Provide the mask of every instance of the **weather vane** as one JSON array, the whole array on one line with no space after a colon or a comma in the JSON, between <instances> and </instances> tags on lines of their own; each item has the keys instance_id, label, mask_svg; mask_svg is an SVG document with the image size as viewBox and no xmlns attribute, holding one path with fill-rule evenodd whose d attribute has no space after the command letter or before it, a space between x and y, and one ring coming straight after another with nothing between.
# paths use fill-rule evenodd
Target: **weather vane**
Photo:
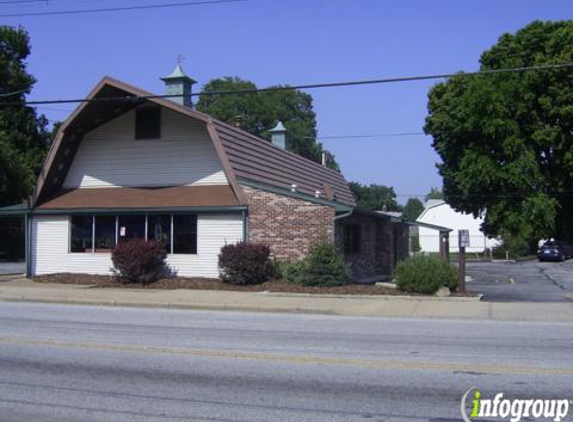
<instances>
[{"instance_id":1,"label":"weather vane","mask_svg":"<svg viewBox=\"0 0 573 422\"><path fill-rule=\"evenodd\" d=\"M177 54L177 58L176 58L178 66L179 65L181 65L183 60L185 59L183 55L181 54Z\"/></svg>"}]
</instances>

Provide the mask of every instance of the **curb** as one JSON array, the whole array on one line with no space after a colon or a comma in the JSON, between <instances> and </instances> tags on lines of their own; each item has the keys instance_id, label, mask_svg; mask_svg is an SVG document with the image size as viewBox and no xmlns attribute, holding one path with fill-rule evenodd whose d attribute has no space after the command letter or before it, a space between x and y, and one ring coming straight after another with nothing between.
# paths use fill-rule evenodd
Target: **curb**
<instances>
[{"instance_id":1,"label":"curb","mask_svg":"<svg viewBox=\"0 0 573 422\"><path fill-rule=\"evenodd\" d=\"M300 293L278 292L265 292L256 292L256 295L271 297L295 297L314 298L337 299L383 300L386 301L412 301L423 302L427 301L434 302L480 302L484 297L483 293L473 297L467 297L447 296L443 297L431 296L418 296L396 295L348 295L326 294Z\"/></svg>"},{"instance_id":2,"label":"curb","mask_svg":"<svg viewBox=\"0 0 573 422\"><path fill-rule=\"evenodd\" d=\"M278 313L296 314L301 313L319 315L342 315L355 316L354 314L341 313L330 309L319 309L299 307L297 308L287 308L248 306L228 304L179 304L170 302L142 303L129 302L107 301L93 301L70 298L56 299L36 298L20 297L8 297L0 298L0 302L22 303L32 303L93 306L106 306L136 308L162 309L201 310L230 311L245 312Z\"/></svg>"}]
</instances>

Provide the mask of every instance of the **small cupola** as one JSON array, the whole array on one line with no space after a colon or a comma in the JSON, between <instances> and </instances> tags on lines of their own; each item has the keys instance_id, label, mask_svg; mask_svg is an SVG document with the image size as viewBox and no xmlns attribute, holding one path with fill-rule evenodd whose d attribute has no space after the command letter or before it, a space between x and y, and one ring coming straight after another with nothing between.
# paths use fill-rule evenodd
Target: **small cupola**
<instances>
[{"instance_id":1,"label":"small cupola","mask_svg":"<svg viewBox=\"0 0 573 422\"><path fill-rule=\"evenodd\" d=\"M170 100L182 105L189 107L193 107L191 96L192 90L192 85L196 83L196 81L185 74L179 62L174 71L167 76L160 79L165 82L167 95L177 95L173 97L169 97Z\"/></svg>"},{"instance_id":2,"label":"small cupola","mask_svg":"<svg viewBox=\"0 0 573 422\"><path fill-rule=\"evenodd\" d=\"M269 131L271 136L271 142L276 146L282 149L288 149L287 131L282 122L279 121L275 127Z\"/></svg>"}]
</instances>

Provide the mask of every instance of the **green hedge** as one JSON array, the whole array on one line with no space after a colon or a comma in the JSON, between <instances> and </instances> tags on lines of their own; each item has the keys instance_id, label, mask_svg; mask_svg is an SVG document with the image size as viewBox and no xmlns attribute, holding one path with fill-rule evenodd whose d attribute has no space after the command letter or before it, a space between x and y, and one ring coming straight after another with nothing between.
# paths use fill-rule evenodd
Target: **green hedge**
<instances>
[{"instance_id":1,"label":"green hedge","mask_svg":"<svg viewBox=\"0 0 573 422\"><path fill-rule=\"evenodd\" d=\"M456 267L434 256L414 255L401 262L396 266L395 273L395 277L398 289L407 292L412 292L428 294L433 294L441 287L445 286L454 292L457 288L458 282L458 276Z\"/></svg>"}]
</instances>

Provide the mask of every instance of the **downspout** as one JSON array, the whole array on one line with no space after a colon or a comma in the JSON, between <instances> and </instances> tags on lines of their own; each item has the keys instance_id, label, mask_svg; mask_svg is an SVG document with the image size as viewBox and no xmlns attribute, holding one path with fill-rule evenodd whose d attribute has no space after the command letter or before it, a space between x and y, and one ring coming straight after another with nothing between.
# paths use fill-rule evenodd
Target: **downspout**
<instances>
[{"instance_id":1,"label":"downspout","mask_svg":"<svg viewBox=\"0 0 573 422\"><path fill-rule=\"evenodd\" d=\"M354 208L351 208L350 211L347 212L334 217L333 226L333 242L335 242L336 238L335 231L336 233L336 222L340 220L351 216L354 212Z\"/></svg>"},{"instance_id":2,"label":"downspout","mask_svg":"<svg viewBox=\"0 0 573 422\"><path fill-rule=\"evenodd\" d=\"M243 221L243 241L246 243L248 243L248 209L246 209L242 211Z\"/></svg>"},{"instance_id":3,"label":"downspout","mask_svg":"<svg viewBox=\"0 0 573 422\"><path fill-rule=\"evenodd\" d=\"M25 264L26 262L25 269L25 277L31 277L31 235L30 231L31 220L29 217L29 212L26 212L24 216L25 220Z\"/></svg>"}]
</instances>

